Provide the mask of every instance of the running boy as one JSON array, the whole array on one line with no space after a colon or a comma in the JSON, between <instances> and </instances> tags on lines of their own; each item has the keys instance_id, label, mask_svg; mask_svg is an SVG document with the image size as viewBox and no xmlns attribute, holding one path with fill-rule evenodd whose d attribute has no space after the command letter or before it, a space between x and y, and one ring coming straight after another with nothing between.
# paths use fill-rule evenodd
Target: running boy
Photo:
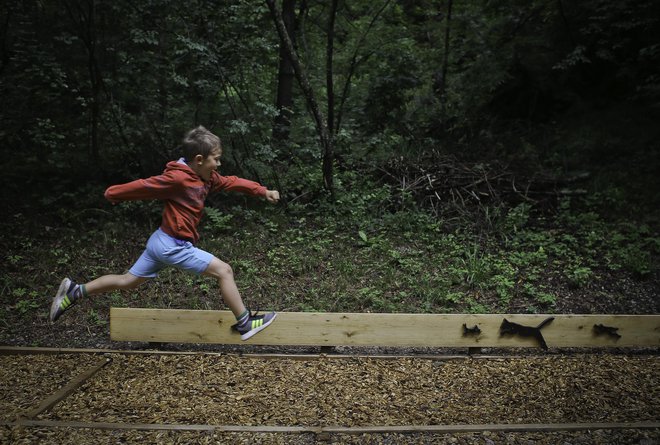
<instances>
[{"instance_id":1,"label":"running boy","mask_svg":"<svg viewBox=\"0 0 660 445\"><path fill-rule=\"evenodd\" d=\"M164 202L161 226L149 238L145 250L128 272L122 275L105 275L85 284L77 284L68 278L63 279L51 306L50 319L52 323L82 298L119 289L133 289L148 280L157 276L159 271L168 266L173 266L190 272L215 277L218 281L223 299L238 320L234 327L241 335L242 340L246 340L269 325L276 317L275 312L257 316L246 309L236 285L231 267L211 254L194 246L199 237L197 226L202 216L205 200L208 195L223 190L240 192L248 195L262 197L273 204L279 202L279 192L265 187L255 182L233 176L221 176L216 170L221 164L222 149L220 139L204 127L200 126L188 132L183 141L183 158L168 163L164 172L160 175L109 187L105 193L106 199L115 204L121 201L158 199Z\"/></svg>"}]
</instances>

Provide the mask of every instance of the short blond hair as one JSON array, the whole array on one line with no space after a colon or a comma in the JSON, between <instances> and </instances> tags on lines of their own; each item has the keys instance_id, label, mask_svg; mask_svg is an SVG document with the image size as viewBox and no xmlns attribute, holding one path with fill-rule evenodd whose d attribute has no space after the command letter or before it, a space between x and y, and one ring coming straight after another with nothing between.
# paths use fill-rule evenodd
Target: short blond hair
<instances>
[{"instance_id":1,"label":"short blond hair","mask_svg":"<svg viewBox=\"0 0 660 445\"><path fill-rule=\"evenodd\" d=\"M182 142L182 149L184 157L187 162L192 161L196 155L200 154L205 158L209 156L215 149L222 149L220 138L208 130L204 127L200 125L187 133Z\"/></svg>"}]
</instances>

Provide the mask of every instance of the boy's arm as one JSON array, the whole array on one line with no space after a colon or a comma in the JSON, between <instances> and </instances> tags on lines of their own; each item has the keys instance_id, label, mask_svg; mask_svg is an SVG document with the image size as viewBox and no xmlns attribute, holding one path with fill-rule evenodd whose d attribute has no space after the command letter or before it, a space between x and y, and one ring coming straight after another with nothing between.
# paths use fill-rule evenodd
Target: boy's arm
<instances>
[{"instance_id":1,"label":"boy's arm","mask_svg":"<svg viewBox=\"0 0 660 445\"><path fill-rule=\"evenodd\" d=\"M264 186L256 182L234 176L222 176L215 171L212 177L213 184L211 192L226 191L232 191L253 196L263 197L268 199L268 189Z\"/></svg>"},{"instance_id":2,"label":"boy's arm","mask_svg":"<svg viewBox=\"0 0 660 445\"><path fill-rule=\"evenodd\" d=\"M181 181L177 180L177 176L175 172L167 172L161 175L155 176L145 179L140 179L123 184L111 186L105 192L105 198L114 204L121 201L132 200L166 199L176 190L181 187Z\"/></svg>"}]
</instances>

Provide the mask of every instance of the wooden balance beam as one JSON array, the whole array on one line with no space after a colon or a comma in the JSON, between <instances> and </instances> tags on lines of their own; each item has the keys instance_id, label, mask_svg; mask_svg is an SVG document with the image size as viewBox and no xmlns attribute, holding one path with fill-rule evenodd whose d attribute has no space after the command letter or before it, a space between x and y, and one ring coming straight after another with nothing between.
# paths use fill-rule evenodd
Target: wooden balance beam
<instances>
[{"instance_id":1,"label":"wooden balance beam","mask_svg":"<svg viewBox=\"0 0 660 445\"><path fill-rule=\"evenodd\" d=\"M540 347L538 338L519 335L500 335L500 329L504 319L521 325L535 327L550 317L555 318L540 330L548 347L660 347L660 315L563 315L451 314L321 313L281 312L267 329L246 341L241 341L240 336L230 328L236 320L230 311L123 308L111 308L110 317L111 340L163 343L198 343L309 346L380 346L403 347Z\"/></svg>"}]
</instances>

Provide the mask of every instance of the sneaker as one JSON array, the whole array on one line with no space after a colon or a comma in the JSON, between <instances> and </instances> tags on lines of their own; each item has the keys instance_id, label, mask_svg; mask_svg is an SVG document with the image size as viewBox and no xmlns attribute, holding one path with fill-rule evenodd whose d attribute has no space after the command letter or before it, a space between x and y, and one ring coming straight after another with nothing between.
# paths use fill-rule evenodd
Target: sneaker
<instances>
[{"instance_id":1,"label":"sneaker","mask_svg":"<svg viewBox=\"0 0 660 445\"><path fill-rule=\"evenodd\" d=\"M242 340L246 340L267 327L273 322L277 315L277 314L273 312L262 315L257 315L258 311L253 314L251 311L248 320L244 325L240 326L236 324L231 327L240 333Z\"/></svg>"},{"instance_id":2,"label":"sneaker","mask_svg":"<svg viewBox=\"0 0 660 445\"><path fill-rule=\"evenodd\" d=\"M68 295L75 285L70 279L64 278L61 283L52 303L50 313L50 321L54 322L67 310L77 302L77 301L70 299L69 295Z\"/></svg>"}]
</instances>

